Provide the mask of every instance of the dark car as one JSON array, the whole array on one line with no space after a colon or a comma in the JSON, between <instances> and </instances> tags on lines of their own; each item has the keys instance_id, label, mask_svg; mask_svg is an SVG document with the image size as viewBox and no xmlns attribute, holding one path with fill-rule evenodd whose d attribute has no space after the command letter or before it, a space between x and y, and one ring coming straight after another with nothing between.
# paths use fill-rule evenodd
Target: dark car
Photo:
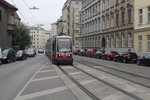
<instances>
[{"instance_id":1,"label":"dark car","mask_svg":"<svg viewBox=\"0 0 150 100\"><path fill-rule=\"evenodd\" d=\"M44 53L44 49L43 48L39 48L38 51L38 53Z\"/></svg>"},{"instance_id":2,"label":"dark car","mask_svg":"<svg viewBox=\"0 0 150 100\"><path fill-rule=\"evenodd\" d=\"M2 63L2 49L0 47L0 66Z\"/></svg>"},{"instance_id":3,"label":"dark car","mask_svg":"<svg viewBox=\"0 0 150 100\"><path fill-rule=\"evenodd\" d=\"M101 59L102 58L102 54L104 54L100 51L96 51L95 56L95 58Z\"/></svg>"},{"instance_id":4,"label":"dark car","mask_svg":"<svg viewBox=\"0 0 150 100\"><path fill-rule=\"evenodd\" d=\"M108 51L102 55L102 58L108 60L112 60L116 57L115 56L119 55L119 53L115 51Z\"/></svg>"},{"instance_id":5,"label":"dark car","mask_svg":"<svg viewBox=\"0 0 150 100\"><path fill-rule=\"evenodd\" d=\"M137 63L139 65L150 65L150 54L148 54L143 56L142 56L138 58Z\"/></svg>"},{"instance_id":6,"label":"dark car","mask_svg":"<svg viewBox=\"0 0 150 100\"><path fill-rule=\"evenodd\" d=\"M74 51L74 55L79 55L80 51L79 49L78 49Z\"/></svg>"},{"instance_id":7,"label":"dark car","mask_svg":"<svg viewBox=\"0 0 150 100\"><path fill-rule=\"evenodd\" d=\"M2 62L5 63L9 63L17 61L16 60L15 52L14 49L10 48L8 49L4 49L2 53Z\"/></svg>"},{"instance_id":8,"label":"dark car","mask_svg":"<svg viewBox=\"0 0 150 100\"><path fill-rule=\"evenodd\" d=\"M33 48L29 48L26 52L26 56L29 57L35 57L36 54L34 49Z\"/></svg>"},{"instance_id":9,"label":"dark car","mask_svg":"<svg viewBox=\"0 0 150 100\"><path fill-rule=\"evenodd\" d=\"M132 62L136 63L138 58L137 54L134 52L124 52L119 55L116 55L114 59L114 61L119 62L124 62L125 63Z\"/></svg>"},{"instance_id":10,"label":"dark car","mask_svg":"<svg viewBox=\"0 0 150 100\"><path fill-rule=\"evenodd\" d=\"M16 60L26 60L26 55L24 51L23 50L19 50L16 54Z\"/></svg>"},{"instance_id":11,"label":"dark car","mask_svg":"<svg viewBox=\"0 0 150 100\"><path fill-rule=\"evenodd\" d=\"M79 56L85 56L86 50L82 49L79 51Z\"/></svg>"}]
</instances>

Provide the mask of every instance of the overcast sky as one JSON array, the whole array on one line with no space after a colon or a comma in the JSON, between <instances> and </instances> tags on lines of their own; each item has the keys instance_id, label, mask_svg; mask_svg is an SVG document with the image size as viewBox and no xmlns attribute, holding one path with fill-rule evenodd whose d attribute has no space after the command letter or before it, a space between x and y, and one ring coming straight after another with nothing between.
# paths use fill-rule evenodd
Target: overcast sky
<instances>
[{"instance_id":1,"label":"overcast sky","mask_svg":"<svg viewBox=\"0 0 150 100\"><path fill-rule=\"evenodd\" d=\"M62 8L66 0L6 0L7 1L10 3L14 5L15 2L16 7L18 8L20 12L17 12L21 18L22 22L27 23L28 23L29 26L34 25L41 24L45 25L43 27L48 30L50 30L50 26L52 22L53 23L56 22L58 18L60 18L62 12ZM34 6L38 8L40 9L38 10L30 10L28 9L33 7ZM12 2L14 1L14 3ZM21 11L21 15L20 13Z\"/></svg>"}]
</instances>

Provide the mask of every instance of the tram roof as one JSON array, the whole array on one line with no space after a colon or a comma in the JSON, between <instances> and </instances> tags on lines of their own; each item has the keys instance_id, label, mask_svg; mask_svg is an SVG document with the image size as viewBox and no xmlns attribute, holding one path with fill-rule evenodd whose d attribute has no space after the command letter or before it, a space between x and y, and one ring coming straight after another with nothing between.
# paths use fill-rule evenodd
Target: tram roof
<instances>
[{"instance_id":1,"label":"tram roof","mask_svg":"<svg viewBox=\"0 0 150 100\"><path fill-rule=\"evenodd\" d=\"M64 36L56 36L56 38L71 38L73 37L62 35Z\"/></svg>"}]
</instances>

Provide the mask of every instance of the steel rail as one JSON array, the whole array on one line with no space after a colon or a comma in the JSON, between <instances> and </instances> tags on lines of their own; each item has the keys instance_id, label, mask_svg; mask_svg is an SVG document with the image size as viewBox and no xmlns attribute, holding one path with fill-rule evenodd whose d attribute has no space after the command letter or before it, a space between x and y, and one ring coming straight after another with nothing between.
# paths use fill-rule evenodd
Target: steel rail
<instances>
[{"instance_id":1,"label":"steel rail","mask_svg":"<svg viewBox=\"0 0 150 100\"><path fill-rule=\"evenodd\" d=\"M58 67L69 79L73 82L81 89L90 97L93 99L91 100L102 100L97 97L92 93L88 90L82 85L77 81L69 74L62 68L58 65Z\"/></svg>"},{"instance_id":2,"label":"steel rail","mask_svg":"<svg viewBox=\"0 0 150 100\"><path fill-rule=\"evenodd\" d=\"M78 61L75 62L77 62L85 65L91 68L101 71L114 76L124 79L131 82L142 86L148 88L150 88L150 86L139 82L135 81L131 79L126 78L119 75L114 74L110 72L103 70L105 69L100 68L96 68L86 63ZM90 62L91 63L95 64L102 67L113 70L121 72L125 74L132 75L136 77L137 77L149 80L150 82L150 78L148 77L146 77L132 73L121 70L113 68L111 68L107 66L101 65L96 63ZM83 60L86 62L88 61Z\"/></svg>"},{"instance_id":3,"label":"steel rail","mask_svg":"<svg viewBox=\"0 0 150 100\"><path fill-rule=\"evenodd\" d=\"M114 85L99 78L83 70L79 68L74 65L72 65L72 66L82 72L87 74L88 75L101 82L119 91L122 92L122 93L127 95L135 99L136 100L143 100L143 99L137 96L122 89Z\"/></svg>"}]
</instances>

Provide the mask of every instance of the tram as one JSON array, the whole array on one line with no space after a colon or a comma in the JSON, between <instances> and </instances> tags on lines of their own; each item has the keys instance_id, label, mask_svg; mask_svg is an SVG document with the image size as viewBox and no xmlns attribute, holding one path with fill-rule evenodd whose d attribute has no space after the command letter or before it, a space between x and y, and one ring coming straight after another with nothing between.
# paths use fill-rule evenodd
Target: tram
<instances>
[{"instance_id":1,"label":"tram","mask_svg":"<svg viewBox=\"0 0 150 100\"><path fill-rule=\"evenodd\" d=\"M55 36L49 41L50 42L46 44L46 51L47 49L46 53L47 52L46 54L50 59L52 63L57 64L68 64L72 65L73 63L73 54L72 50L73 52L72 47L72 38L70 36L66 36L62 35L64 36Z\"/></svg>"}]
</instances>

